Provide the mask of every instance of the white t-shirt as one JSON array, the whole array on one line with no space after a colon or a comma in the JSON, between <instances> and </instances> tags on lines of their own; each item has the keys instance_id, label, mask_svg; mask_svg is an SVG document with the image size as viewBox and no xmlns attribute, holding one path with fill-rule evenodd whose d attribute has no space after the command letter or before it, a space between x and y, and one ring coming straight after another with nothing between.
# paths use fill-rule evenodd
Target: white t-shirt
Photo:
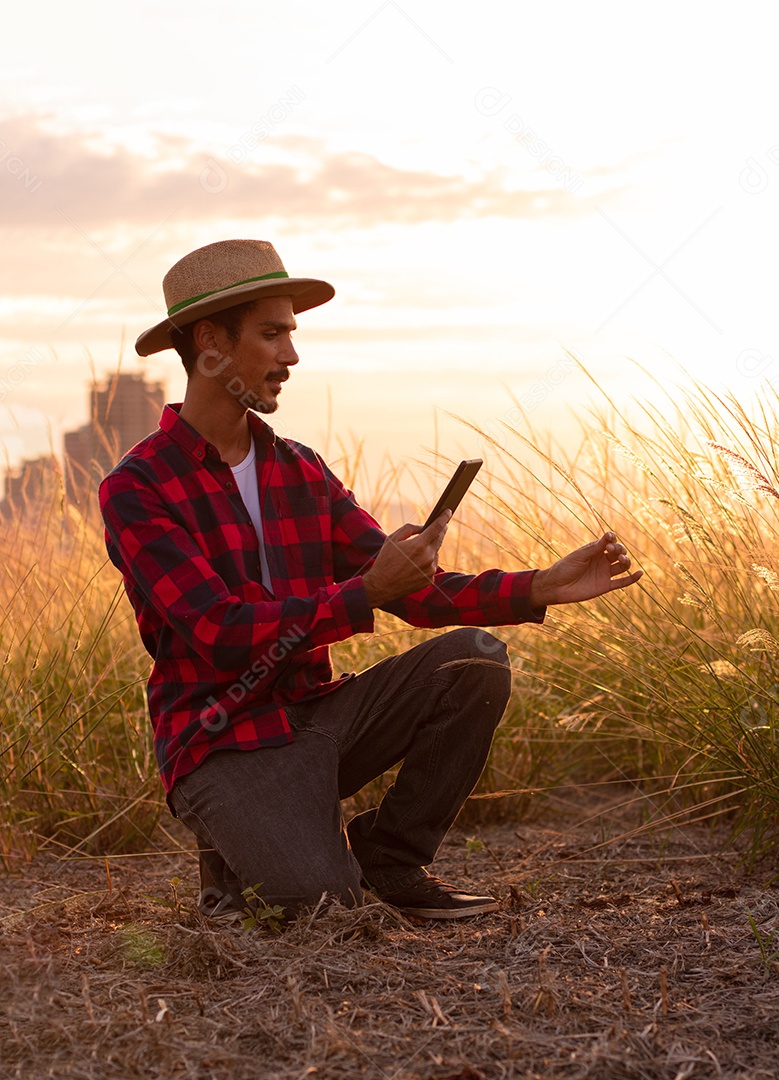
<instances>
[{"instance_id":1,"label":"white t-shirt","mask_svg":"<svg viewBox=\"0 0 779 1080\"><path fill-rule=\"evenodd\" d=\"M265 548L259 498L259 494L255 463L256 456L254 443L252 439L251 447L247 456L242 462L231 468L244 503L254 526L258 539L262 580L262 584L270 591L270 575Z\"/></svg>"}]
</instances>

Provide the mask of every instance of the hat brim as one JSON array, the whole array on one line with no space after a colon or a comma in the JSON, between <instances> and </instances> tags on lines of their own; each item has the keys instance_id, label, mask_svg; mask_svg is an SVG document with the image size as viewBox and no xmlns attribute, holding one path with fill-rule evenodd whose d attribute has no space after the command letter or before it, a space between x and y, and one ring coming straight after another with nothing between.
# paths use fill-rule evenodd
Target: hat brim
<instances>
[{"instance_id":1,"label":"hat brim","mask_svg":"<svg viewBox=\"0 0 779 1080\"><path fill-rule=\"evenodd\" d=\"M286 278L280 280L249 283L231 288L195 303L168 317L139 336L135 344L136 352L141 356L148 356L158 352L173 348L172 331L215 313L240 304L265 297L288 295L293 299L293 310L296 314L328 302L336 294L333 286L321 280L304 278Z\"/></svg>"}]
</instances>

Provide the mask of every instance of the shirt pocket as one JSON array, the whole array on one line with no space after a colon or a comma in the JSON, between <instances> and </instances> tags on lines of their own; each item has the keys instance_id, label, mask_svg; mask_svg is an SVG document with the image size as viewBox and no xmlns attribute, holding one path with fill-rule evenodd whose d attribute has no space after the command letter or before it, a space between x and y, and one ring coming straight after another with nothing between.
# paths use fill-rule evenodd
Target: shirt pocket
<instances>
[{"instance_id":1,"label":"shirt pocket","mask_svg":"<svg viewBox=\"0 0 779 1080\"><path fill-rule=\"evenodd\" d=\"M307 579L332 578L332 565L331 502L327 496L316 497L296 498L289 515L279 522L283 546L283 557L298 573L302 569Z\"/></svg>"}]
</instances>

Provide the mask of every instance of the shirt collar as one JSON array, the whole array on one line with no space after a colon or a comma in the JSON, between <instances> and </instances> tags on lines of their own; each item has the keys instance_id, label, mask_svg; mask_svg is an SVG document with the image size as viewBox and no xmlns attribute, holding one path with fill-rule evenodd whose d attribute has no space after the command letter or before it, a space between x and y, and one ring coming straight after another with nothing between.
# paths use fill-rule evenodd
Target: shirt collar
<instances>
[{"instance_id":1,"label":"shirt collar","mask_svg":"<svg viewBox=\"0 0 779 1080\"><path fill-rule=\"evenodd\" d=\"M185 450L202 462L207 455L218 456L218 450L179 415L182 403L165 404L159 423L161 429ZM262 445L275 443L276 439L274 430L253 411L247 410L247 418L252 436Z\"/></svg>"}]
</instances>

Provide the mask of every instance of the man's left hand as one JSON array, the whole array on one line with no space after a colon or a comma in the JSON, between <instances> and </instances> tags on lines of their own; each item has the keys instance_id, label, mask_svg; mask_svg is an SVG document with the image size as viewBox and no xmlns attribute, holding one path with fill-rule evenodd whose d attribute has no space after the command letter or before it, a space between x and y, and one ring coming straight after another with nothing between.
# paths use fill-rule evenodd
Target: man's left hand
<instances>
[{"instance_id":1,"label":"man's left hand","mask_svg":"<svg viewBox=\"0 0 779 1080\"><path fill-rule=\"evenodd\" d=\"M624 546L617 542L614 532L607 532L599 539L583 546L560 559L547 569L537 571L533 578L530 595L530 602L534 608L552 605L585 601L631 585L638 581L643 574L641 569L627 575L631 563Z\"/></svg>"}]
</instances>

